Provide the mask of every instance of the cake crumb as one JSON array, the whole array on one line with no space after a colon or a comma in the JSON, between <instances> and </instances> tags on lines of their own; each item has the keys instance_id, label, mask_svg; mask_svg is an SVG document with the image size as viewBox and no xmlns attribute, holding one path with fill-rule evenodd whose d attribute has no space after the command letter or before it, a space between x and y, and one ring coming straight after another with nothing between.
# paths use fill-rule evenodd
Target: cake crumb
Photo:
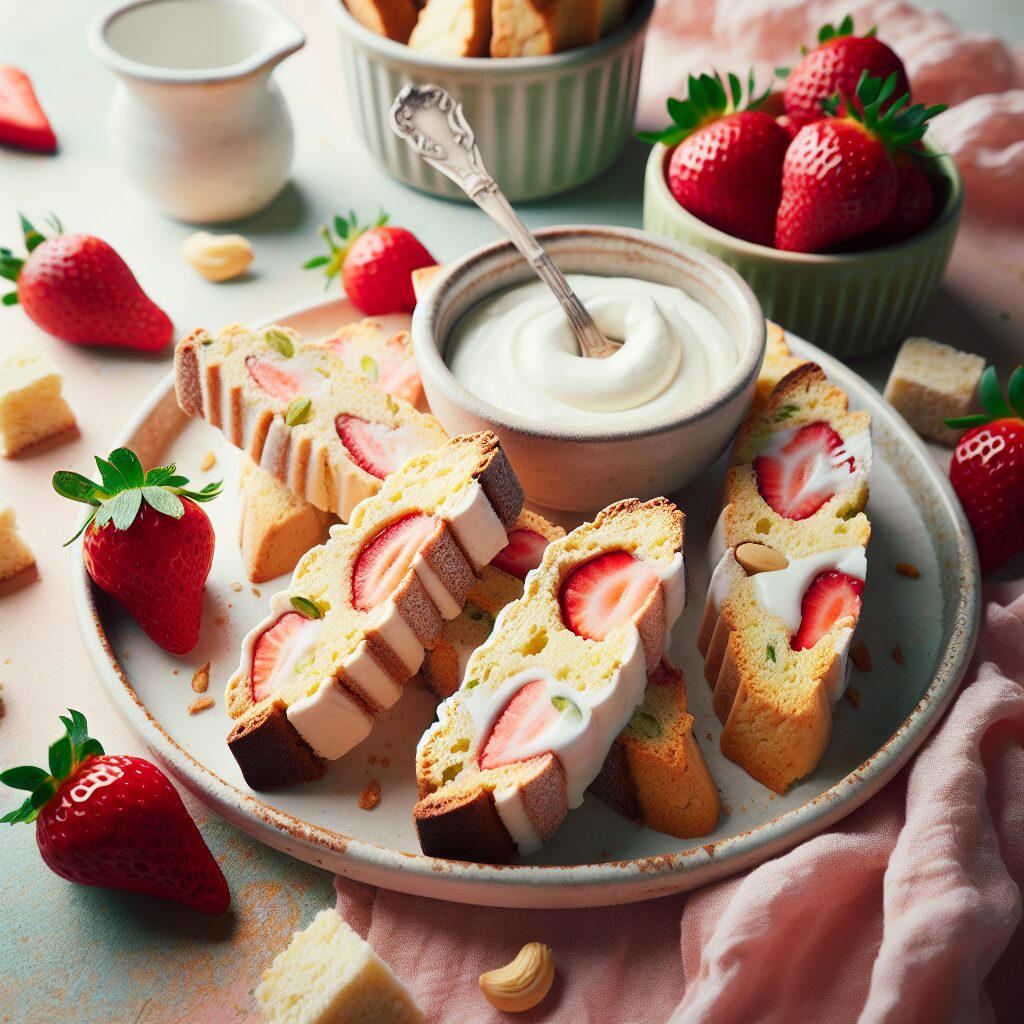
<instances>
[{"instance_id":1,"label":"cake crumb","mask_svg":"<svg viewBox=\"0 0 1024 1024\"><path fill-rule=\"evenodd\" d=\"M209 676L211 664L209 661L196 670L192 678L191 686L194 692L201 695L207 691L209 684Z\"/></svg>"},{"instance_id":2,"label":"cake crumb","mask_svg":"<svg viewBox=\"0 0 1024 1024\"><path fill-rule=\"evenodd\" d=\"M213 451L208 451L205 455L200 465L201 472L205 472L211 469L216 462L216 457Z\"/></svg>"},{"instance_id":3,"label":"cake crumb","mask_svg":"<svg viewBox=\"0 0 1024 1024\"><path fill-rule=\"evenodd\" d=\"M894 568L896 572L906 577L917 579L920 575L920 571L914 564L901 562L896 564Z\"/></svg>"},{"instance_id":4,"label":"cake crumb","mask_svg":"<svg viewBox=\"0 0 1024 1024\"><path fill-rule=\"evenodd\" d=\"M252 585L251 589L252 593L258 598L262 597L261 590L257 587Z\"/></svg>"},{"instance_id":5,"label":"cake crumb","mask_svg":"<svg viewBox=\"0 0 1024 1024\"><path fill-rule=\"evenodd\" d=\"M223 626L226 621L225 617L222 615L216 615L214 621L217 626Z\"/></svg>"},{"instance_id":6,"label":"cake crumb","mask_svg":"<svg viewBox=\"0 0 1024 1024\"><path fill-rule=\"evenodd\" d=\"M906 660L899 644L897 644L892 650L891 655L894 662L901 666L906 665Z\"/></svg>"},{"instance_id":7,"label":"cake crumb","mask_svg":"<svg viewBox=\"0 0 1024 1024\"><path fill-rule=\"evenodd\" d=\"M712 742L713 738L709 730L705 735L708 742Z\"/></svg>"},{"instance_id":8,"label":"cake crumb","mask_svg":"<svg viewBox=\"0 0 1024 1024\"><path fill-rule=\"evenodd\" d=\"M375 754L370 754L367 758L367 762L370 766L376 764L377 758Z\"/></svg>"},{"instance_id":9,"label":"cake crumb","mask_svg":"<svg viewBox=\"0 0 1024 1024\"><path fill-rule=\"evenodd\" d=\"M243 583L236 581L232 581L229 585L232 591L237 593L241 593L243 589Z\"/></svg>"},{"instance_id":10,"label":"cake crumb","mask_svg":"<svg viewBox=\"0 0 1024 1024\"><path fill-rule=\"evenodd\" d=\"M368 811L373 809L380 803L381 797L381 787L380 782L376 779L371 779L364 788L359 798L358 805L361 809Z\"/></svg>"},{"instance_id":11,"label":"cake crumb","mask_svg":"<svg viewBox=\"0 0 1024 1024\"><path fill-rule=\"evenodd\" d=\"M382 757L380 762L382 767L386 768L390 766L390 758L386 756Z\"/></svg>"},{"instance_id":12,"label":"cake crumb","mask_svg":"<svg viewBox=\"0 0 1024 1024\"><path fill-rule=\"evenodd\" d=\"M173 676L178 676L179 674L179 669L175 669L171 671Z\"/></svg>"},{"instance_id":13,"label":"cake crumb","mask_svg":"<svg viewBox=\"0 0 1024 1024\"><path fill-rule=\"evenodd\" d=\"M864 642L858 642L851 647L850 656L854 664L859 671L864 673L871 672L872 668L872 660L870 652L867 646Z\"/></svg>"},{"instance_id":14,"label":"cake crumb","mask_svg":"<svg viewBox=\"0 0 1024 1024\"><path fill-rule=\"evenodd\" d=\"M849 687L846 691L845 695L848 702L855 708L859 708L860 704L860 691L854 687Z\"/></svg>"},{"instance_id":15,"label":"cake crumb","mask_svg":"<svg viewBox=\"0 0 1024 1024\"><path fill-rule=\"evenodd\" d=\"M214 706L215 702L212 698L204 696L198 697L188 706L188 714L191 715L197 714Z\"/></svg>"}]
</instances>

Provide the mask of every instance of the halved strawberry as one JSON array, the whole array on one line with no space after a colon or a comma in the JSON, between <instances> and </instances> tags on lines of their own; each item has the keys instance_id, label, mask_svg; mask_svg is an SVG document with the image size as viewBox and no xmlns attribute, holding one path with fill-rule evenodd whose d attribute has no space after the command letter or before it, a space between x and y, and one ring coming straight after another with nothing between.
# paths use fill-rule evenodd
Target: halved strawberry
<instances>
[{"instance_id":1,"label":"halved strawberry","mask_svg":"<svg viewBox=\"0 0 1024 1024\"><path fill-rule=\"evenodd\" d=\"M528 572L540 565L548 540L540 534L528 529L523 528L513 530L508 536L508 544L492 560L492 565L520 579L524 580Z\"/></svg>"},{"instance_id":2,"label":"halved strawberry","mask_svg":"<svg viewBox=\"0 0 1024 1024\"><path fill-rule=\"evenodd\" d=\"M402 341L400 335L388 339L382 351L375 357L366 354L364 347L359 344L359 338L330 338L327 344L341 357L347 368L354 372L368 377L383 390L397 397L416 403L422 389L419 372L409 344Z\"/></svg>"},{"instance_id":3,"label":"halved strawberry","mask_svg":"<svg viewBox=\"0 0 1024 1024\"><path fill-rule=\"evenodd\" d=\"M407 575L417 554L438 526L434 517L414 512L396 521L376 535L361 551L354 566L352 583L353 605L360 610L367 611L379 605L390 595Z\"/></svg>"},{"instance_id":4,"label":"halved strawberry","mask_svg":"<svg viewBox=\"0 0 1024 1024\"><path fill-rule=\"evenodd\" d=\"M423 451L428 447L406 427L393 427L377 422L371 422L355 416L340 414L336 420L337 433L353 462L378 479L383 479L399 468L409 457Z\"/></svg>"},{"instance_id":5,"label":"halved strawberry","mask_svg":"<svg viewBox=\"0 0 1024 1024\"><path fill-rule=\"evenodd\" d=\"M516 692L499 716L479 758L480 768L490 769L521 760L518 751L552 725L560 713L548 695L546 681L539 679L528 683Z\"/></svg>"},{"instance_id":6,"label":"halved strawberry","mask_svg":"<svg viewBox=\"0 0 1024 1024\"><path fill-rule=\"evenodd\" d=\"M812 515L834 495L836 489L832 486L833 470L844 468L851 474L857 469L854 455L846 455L842 438L825 422L819 421L800 427L780 449L755 457L753 465L759 493L769 506L779 514L792 520L803 520ZM841 453L845 457L837 461Z\"/></svg>"},{"instance_id":7,"label":"halved strawberry","mask_svg":"<svg viewBox=\"0 0 1024 1024\"><path fill-rule=\"evenodd\" d=\"M310 619L296 612L287 612L258 638L254 647L251 675L252 696L255 701L259 701L270 695L274 691L271 682L275 667L290 653L291 645L297 634Z\"/></svg>"},{"instance_id":8,"label":"halved strawberry","mask_svg":"<svg viewBox=\"0 0 1024 1024\"><path fill-rule=\"evenodd\" d=\"M659 582L657 575L649 564L624 551L613 551L596 557L573 570L561 585L560 602L563 620L576 634L587 639L602 640L618 625L635 617Z\"/></svg>"},{"instance_id":9,"label":"halved strawberry","mask_svg":"<svg viewBox=\"0 0 1024 1024\"><path fill-rule=\"evenodd\" d=\"M865 584L862 580L836 570L826 570L814 578L804 594L801 604L801 621L798 631L791 639L791 648L798 651L812 648L841 619L847 617L858 619L861 607L861 595Z\"/></svg>"},{"instance_id":10,"label":"halved strawberry","mask_svg":"<svg viewBox=\"0 0 1024 1024\"><path fill-rule=\"evenodd\" d=\"M307 389L301 380L275 363L262 359L255 355L248 355L245 364L249 374L259 387L273 397L285 402L289 402L298 397Z\"/></svg>"}]
</instances>

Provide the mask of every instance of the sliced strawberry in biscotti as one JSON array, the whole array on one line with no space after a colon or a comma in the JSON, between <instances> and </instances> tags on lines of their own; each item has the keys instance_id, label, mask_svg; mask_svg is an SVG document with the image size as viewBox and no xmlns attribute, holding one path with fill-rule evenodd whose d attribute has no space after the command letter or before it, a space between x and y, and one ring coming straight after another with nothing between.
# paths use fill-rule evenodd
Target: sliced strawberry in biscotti
<instances>
[{"instance_id":1,"label":"sliced strawberry in biscotti","mask_svg":"<svg viewBox=\"0 0 1024 1024\"><path fill-rule=\"evenodd\" d=\"M288 612L258 638L254 647L252 670L251 674L253 699L257 702L270 695L280 681L273 678L275 670L290 655L293 644L298 634L310 620L303 615L295 612Z\"/></svg>"},{"instance_id":2,"label":"sliced strawberry in biscotti","mask_svg":"<svg viewBox=\"0 0 1024 1024\"><path fill-rule=\"evenodd\" d=\"M343 413L336 418L336 430L341 441L353 462L378 479L383 479L396 470L411 456L426 450L428 446L408 427L392 427L386 424L370 421Z\"/></svg>"},{"instance_id":3,"label":"sliced strawberry in biscotti","mask_svg":"<svg viewBox=\"0 0 1024 1024\"><path fill-rule=\"evenodd\" d=\"M298 397L306 390L305 384L300 378L285 370L280 365L251 354L244 361L250 376L262 390L273 397L285 402L289 402Z\"/></svg>"},{"instance_id":4,"label":"sliced strawberry in biscotti","mask_svg":"<svg viewBox=\"0 0 1024 1024\"><path fill-rule=\"evenodd\" d=\"M635 617L659 582L657 575L650 565L624 551L614 551L599 556L574 569L563 582L560 594L560 602L563 620L576 634L587 639L602 640L618 625Z\"/></svg>"},{"instance_id":5,"label":"sliced strawberry in biscotti","mask_svg":"<svg viewBox=\"0 0 1024 1024\"><path fill-rule=\"evenodd\" d=\"M855 620L859 617L864 581L837 570L827 570L814 578L804 594L801 604L801 622L798 630L791 640L791 647L797 651L811 648L843 618L851 617Z\"/></svg>"},{"instance_id":6,"label":"sliced strawberry in biscotti","mask_svg":"<svg viewBox=\"0 0 1024 1024\"><path fill-rule=\"evenodd\" d=\"M481 768L485 770L522 760L516 753L553 724L559 713L548 695L548 687L544 680L533 680L518 690L500 714L483 748L479 761Z\"/></svg>"},{"instance_id":7,"label":"sliced strawberry in biscotti","mask_svg":"<svg viewBox=\"0 0 1024 1024\"><path fill-rule=\"evenodd\" d=\"M803 520L814 514L836 493L839 473L853 473L857 467L854 456L845 452L843 440L827 423L818 421L799 428L783 446L756 457L753 461L758 490L765 502L780 515L792 520Z\"/></svg>"},{"instance_id":8,"label":"sliced strawberry in biscotti","mask_svg":"<svg viewBox=\"0 0 1024 1024\"><path fill-rule=\"evenodd\" d=\"M432 516L414 513L396 521L376 535L361 551L355 562L352 583L353 605L360 610L367 611L379 605L393 592L407 575L417 554L439 526Z\"/></svg>"},{"instance_id":9,"label":"sliced strawberry in biscotti","mask_svg":"<svg viewBox=\"0 0 1024 1024\"><path fill-rule=\"evenodd\" d=\"M540 565L545 550L549 542L547 538L532 530L520 528L509 533L507 546L492 559L492 565L524 581L527 574Z\"/></svg>"}]
</instances>

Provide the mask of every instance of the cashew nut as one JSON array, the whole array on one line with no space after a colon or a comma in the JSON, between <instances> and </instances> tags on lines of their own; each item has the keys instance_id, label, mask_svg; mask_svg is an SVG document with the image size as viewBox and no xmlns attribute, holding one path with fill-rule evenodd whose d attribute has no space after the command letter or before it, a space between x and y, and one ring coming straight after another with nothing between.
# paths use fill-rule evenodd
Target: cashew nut
<instances>
[{"instance_id":1,"label":"cashew nut","mask_svg":"<svg viewBox=\"0 0 1024 1024\"><path fill-rule=\"evenodd\" d=\"M479 980L481 990L490 1003L503 1012L520 1012L528 1010L540 1003L550 990L554 977L554 965L551 950L545 945L535 941L524 946L513 961L504 967L482 974Z\"/></svg>"},{"instance_id":2,"label":"cashew nut","mask_svg":"<svg viewBox=\"0 0 1024 1024\"><path fill-rule=\"evenodd\" d=\"M753 542L745 542L736 547L735 552L736 561L742 566L748 576L785 569L789 563L787 557L769 546Z\"/></svg>"},{"instance_id":3,"label":"cashew nut","mask_svg":"<svg viewBox=\"0 0 1024 1024\"><path fill-rule=\"evenodd\" d=\"M238 234L217 236L201 230L189 236L182 245L182 253L186 261L207 280L217 282L229 280L245 272L252 262L254 257L252 246L246 238Z\"/></svg>"}]
</instances>

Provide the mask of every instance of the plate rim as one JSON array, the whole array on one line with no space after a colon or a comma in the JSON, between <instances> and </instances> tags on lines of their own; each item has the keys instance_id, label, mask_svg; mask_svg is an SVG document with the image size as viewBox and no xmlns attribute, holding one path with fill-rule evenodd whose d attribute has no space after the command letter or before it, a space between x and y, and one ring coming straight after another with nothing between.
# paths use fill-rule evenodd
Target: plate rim
<instances>
[{"instance_id":1,"label":"plate rim","mask_svg":"<svg viewBox=\"0 0 1024 1024\"><path fill-rule=\"evenodd\" d=\"M148 710L110 646L82 558L72 570L73 604L87 653L107 697L126 724L175 778L216 814L257 839L302 860L351 878L402 892L469 904L511 907L590 907L636 902L686 890L732 875L789 849L845 818L888 783L919 749L951 703L973 656L980 620L980 575L975 548L964 513L949 483L925 445L895 409L856 372L812 344L786 332L796 350L819 363L849 393L856 390L878 404L900 444L907 446L938 493L943 511L954 529L948 545L956 550L960 585L951 611L952 628L946 637L933 679L917 703L878 750L828 788L799 806L737 834L705 845L698 840L673 852L633 859L565 865L491 865L441 859L399 851L296 818L222 778L174 740ZM116 439L121 444L134 437L173 390L173 370L148 393ZM326 311L329 307L347 303L343 295L293 305L253 324L257 327Z\"/></svg>"}]
</instances>

